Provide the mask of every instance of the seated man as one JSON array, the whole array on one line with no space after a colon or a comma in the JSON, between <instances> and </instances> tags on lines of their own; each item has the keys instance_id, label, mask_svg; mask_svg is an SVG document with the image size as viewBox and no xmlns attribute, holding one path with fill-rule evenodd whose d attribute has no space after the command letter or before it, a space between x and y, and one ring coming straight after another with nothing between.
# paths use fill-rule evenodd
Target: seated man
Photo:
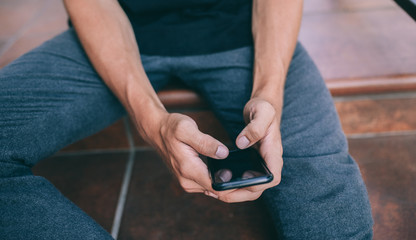
<instances>
[{"instance_id":1,"label":"seated man","mask_svg":"<svg viewBox=\"0 0 416 240\"><path fill-rule=\"evenodd\" d=\"M65 4L73 27L26 54L0 70L0 239L111 239L110 235L84 213L64 197L44 178L32 175L30 168L40 160L45 158L67 145L102 129L128 113L141 136L157 150L187 192L202 193L225 202L238 202L254 200L262 195L281 239L371 239L373 223L367 193L357 165L348 153L348 147L329 93L317 69L304 49L297 41L302 11L302 1L268 0L188 0L176 1L90 0L65 0ZM272 183L220 192L213 190L206 165L199 159L199 154L218 159L224 159L230 151L223 143L199 131L195 122L185 115L167 112L155 94L173 78L178 79L201 94L225 127L238 148L243 149L255 145L274 176Z\"/></svg>"}]
</instances>

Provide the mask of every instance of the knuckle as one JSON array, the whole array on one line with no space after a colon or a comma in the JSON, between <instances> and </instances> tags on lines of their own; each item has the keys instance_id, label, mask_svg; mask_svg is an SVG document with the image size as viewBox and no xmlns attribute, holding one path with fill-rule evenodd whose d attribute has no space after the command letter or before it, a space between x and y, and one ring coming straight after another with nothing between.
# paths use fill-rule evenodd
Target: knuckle
<instances>
[{"instance_id":1,"label":"knuckle","mask_svg":"<svg viewBox=\"0 0 416 240\"><path fill-rule=\"evenodd\" d=\"M202 152L203 153L212 153L213 151L211 142L208 139L206 133L195 139L196 143L199 147L199 148ZM215 151L214 152L215 154Z\"/></svg>"},{"instance_id":2,"label":"knuckle","mask_svg":"<svg viewBox=\"0 0 416 240\"><path fill-rule=\"evenodd\" d=\"M274 107L268 102L264 102L263 106L265 111L268 113L272 114L270 115L275 115L276 111Z\"/></svg>"},{"instance_id":3,"label":"knuckle","mask_svg":"<svg viewBox=\"0 0 416 240\"><path fill-rule=\"evenodd\" d=\"M180 120L179 121L177 124L177 128L182 129L188 129L194 127L195 127L196 124L194 120L190 118L184 118Z\"/></svg>"},{"instance_id":4,"label":"knuckle","mask_svg":"<svg viewBox=\"0 0 416 240\"><path fill-rule=\"evenodd\" d=\"M190 132L190 129L194 129L196 127L196 123L191 119L183 119L178 122L174 130L176 136L180 137L178 138L183 138L187 136Z\"/></svg>"},{"instance_id":5,"label":"knuckle","mask_svg":"<svg viewBox=\"0 0 416 240\"><path fill-rule=\"evenodd\" d=\"M182 161L180 164L179 170L182 177L184 177L188 179L196 179L200 177L200 167L195 161L189 160L187 161Z\"/></svg>"},{"instance_id":6,"label":"knuckle","mask_svg":"<svg viewBox=\"0 0 416 240\"><path fill-rule=\"evenodd\" d=\"M183 163L179 166L178 170L179 174L183 177L188 178L190 177L190 173L192 172L192 168L188 165L190 164Z\"/></svg>"},{"instance_id":7,"label":"knuckle","mask_svg":"<svg viewBox=\"0 0 416 240\"><path fill-rule=\"evenodd\" d=\"M249 133L253 140L257 140L263 137L262 135L262 131L260 129L256 127L252 127L249 132Z\"/></svg>"}]
</instances>

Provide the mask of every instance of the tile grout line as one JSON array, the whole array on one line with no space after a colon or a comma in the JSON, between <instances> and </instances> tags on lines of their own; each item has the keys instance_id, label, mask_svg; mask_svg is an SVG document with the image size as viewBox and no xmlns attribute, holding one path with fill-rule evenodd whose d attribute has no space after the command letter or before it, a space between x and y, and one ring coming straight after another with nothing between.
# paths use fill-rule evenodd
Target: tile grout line
<instances>
[{"instance_id":1,"label":"tile grout line","mask_svg":"<svg viewBox=\"0 0 416 240\"><path fill-rule=\"evenodd\" d=\"M127 117L124 117L123 121L126 129L126 133L129 144L129 157L127 162L126 167L120 192L115 213L112 227L111 234L114 239L117 239L118 236L125 204L128 192L128 187L131 179L134 162L135 152L134 144L129 123Z\"/></svg>"}]
</instances>

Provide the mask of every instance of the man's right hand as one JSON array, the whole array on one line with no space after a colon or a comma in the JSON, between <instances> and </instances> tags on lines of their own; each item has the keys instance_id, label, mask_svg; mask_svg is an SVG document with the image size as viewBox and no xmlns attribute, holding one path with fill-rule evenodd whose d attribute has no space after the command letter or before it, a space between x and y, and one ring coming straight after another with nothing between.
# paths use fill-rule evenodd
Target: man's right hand
<instances>
[{"instance_id":1,"label":"man's right hand","mask_svg":"<svg viewBox=\"0 0 416 240\"><path fill-rule=\"evenodd\" d=\"M182 114L174 113L170 114L166 113L155 127L154 133L147 133L148 140L158 151L177 178L180 184L186 192L195 193L199 192L217 198L215 191L211 188L211 182L206 164L200 159L199 154L218 159L223 159L227 157L229 153L228 148L223 144L214 138L199 131L197 125L194 120L187 116Z\"/></svg>"}]
</instances>

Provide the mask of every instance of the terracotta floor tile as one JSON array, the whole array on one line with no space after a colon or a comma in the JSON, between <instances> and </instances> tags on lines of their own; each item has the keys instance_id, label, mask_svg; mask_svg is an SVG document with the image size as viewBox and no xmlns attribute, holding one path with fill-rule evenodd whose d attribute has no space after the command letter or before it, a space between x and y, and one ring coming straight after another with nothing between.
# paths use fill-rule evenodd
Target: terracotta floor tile
<instances>
[{"instance_id":1,"label":"terracotta floor tile","mask_svg":"<svg viewBox=\"0 0 416 240\"><path fill-rule=\"evenodd\" d=\"M401 239L416 239L416 228L414 227L416 223L416 190L415 186L416 180L416 135L410 135L406 136L398 136L382 137L363 139L349 139L351 155L356 159L360 166L369 194L372 206L373 216L375 220L374 233L374 239L380 240Z\"/></svg>"},{"instance_id":2,"label":"terracotta floor tile","mask_svg":"<svg viewBox=\"0 0 416 240\"><path fill-rule=\"evenodd\" d=\"M300 35L300 40L305 46L317 64L326 80L343 78L365 78L370 77L404 75L416 74L416 68L413 66L416 61L416 47L414 43L416 38L416 24L399 7L367 11L333 12L326 14L306 15L303 19Z\"/></svg>"},{"instance_id":3,"label":"terracotta floor tile","mask_svg":"<svg viewBox=\"0 0 416 240\"><path fill-rule=\"evenodd\" d=\"M91 150L97 150L124 149L128 149L129 145L123 120L120 120L103 130L89 137L72 144L65 148L60 151L64 152L69 152Z\"/></svg>"},{"instance_id":4,"label":"terracotta floor tile","mask_svg":"<svg viewBox=\"0 0 416 240\"><path fill-rule=\"evenodd\" d=\"M384 99L363 99L339 101L335 101L335 103L345 134L352 134L373 133L395 131L416 131L416 95L410 98Z\"/></svg>"},{"instance_id":5,"label":"terracotta floor tile","mask_svg":"<svg viewBox=\"0 0 416 240\"><path fill-rule=\"evenodd\" d=\"M113 154L107 153L105 154L56 156L40 162L34 169L35 175L40 175L45 177L49 180L67 197L82 209L100 224L108 231L110 231L117 203L128 154Z\"/></svg>"},{"instance_id":6,"label":"terracotta floor tile","mask_svg":"<svg viewBox=\"0 0 416 240\"><path fill-rule=\"evenodd\" d=\"M233 204L226 204L199 194L184 193L157 155L153 152L137 152L134 169L119 236L119 240L136 239L178 239L182 240L191 239L202 239L206 240L215 239L225 240L230 239L276 239L272 226L260 202Z\"/></svg>"}]
</instances>

